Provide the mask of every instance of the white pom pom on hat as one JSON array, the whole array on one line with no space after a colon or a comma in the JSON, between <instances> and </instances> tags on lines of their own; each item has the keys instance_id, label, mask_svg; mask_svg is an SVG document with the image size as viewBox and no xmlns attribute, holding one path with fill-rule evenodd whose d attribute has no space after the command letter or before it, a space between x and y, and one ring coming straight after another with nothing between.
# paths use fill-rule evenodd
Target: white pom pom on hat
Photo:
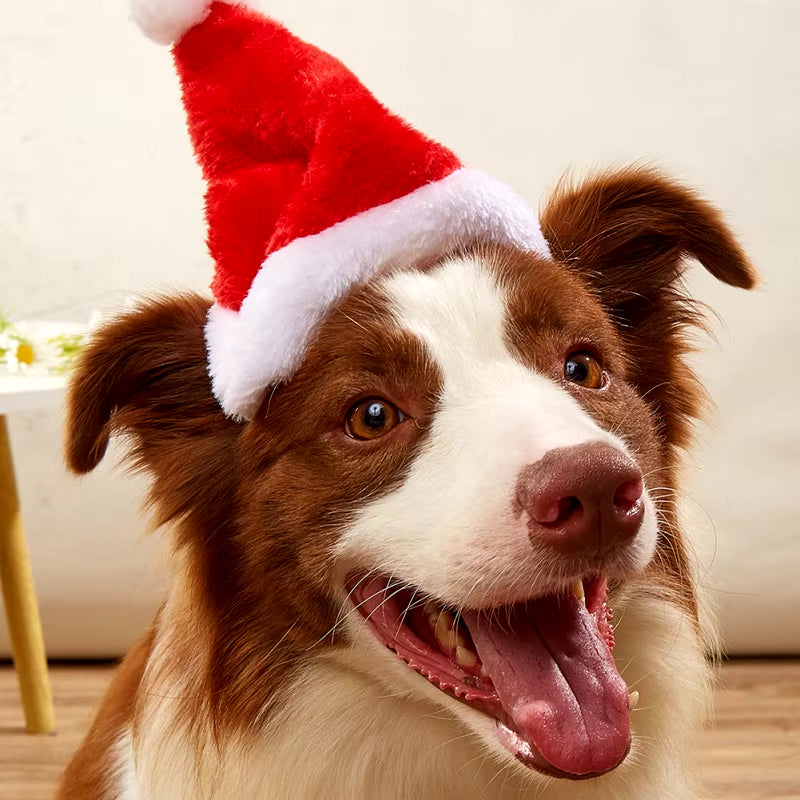
<instances>
[{"instance_id":1,"label":"white pom pom on hat","mask_svg":"<svg viewBox=\"0 0 800 800\"><path fill-rule=\"evenodd\" d=\"M174 43L193 27L203 21L209 14L212 0L132 0L130 6L130 15L147 37L160 44L169 45Z\"/></svg>"}]
</instances>

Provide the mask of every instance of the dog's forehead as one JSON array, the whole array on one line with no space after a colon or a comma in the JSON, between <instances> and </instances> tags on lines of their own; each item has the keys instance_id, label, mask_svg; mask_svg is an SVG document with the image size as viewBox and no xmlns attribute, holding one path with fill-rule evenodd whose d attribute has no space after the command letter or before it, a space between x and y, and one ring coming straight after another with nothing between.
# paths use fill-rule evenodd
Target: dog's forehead
<instances>
[{"instance_id":1,"label":"dog's forehead","mask_svg":"<svg viewBox=\"0 0 800 800\"><path fill-rule=\"evenodd\" d=\"M425 343L430 354L451 378L463 372L468 362L490 362L507 356L504 338L506 319L506 297L494 274L479 256L470 255L450 259L428 271L399 272L385 278L382 288L395 323L402 329L416 336Z\"/></svg>"},{"instance_id":2,"label":"dog's forehead","mask_svg":"<svg viewBox=\"0 0 800 800\"><path fill-rule=\"evenodd\" d=\"M567 341L585 342L614 340L608 319L585 286L560 264L489 251L452 257L427 270L398 272L384 278L379 287L395 325L424 342L427 350L451 381L469 380L477 365L496 364L523 350L536 350L535 339L538 334L560 332ZM543 349L550 350L551 340L544 336Z\"/></svg>"}]
</instances>

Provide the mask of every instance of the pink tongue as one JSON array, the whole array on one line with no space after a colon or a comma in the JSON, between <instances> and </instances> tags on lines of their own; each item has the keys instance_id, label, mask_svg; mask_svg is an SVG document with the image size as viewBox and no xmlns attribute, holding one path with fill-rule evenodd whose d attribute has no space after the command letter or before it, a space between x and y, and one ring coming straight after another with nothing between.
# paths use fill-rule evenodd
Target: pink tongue
<instances>
[{"instance_id":1,"label":"pink tongue","mask_svg":"<svg viewBox=\"0 0 800 800\"><path fill-rule=\"evenodd\" d=\"M625 759L630 743L630 725L627 687L616 667L610 649L601 636L594 618L579 601L571 596L545 597L513 609L509 619L502 613L491 620L473 611L463 615L486 673L490 676L513 732L501 723L499 730L501 741L528 765L549 766L575 777L607 772Z\"/></svg>"}]
</instances>

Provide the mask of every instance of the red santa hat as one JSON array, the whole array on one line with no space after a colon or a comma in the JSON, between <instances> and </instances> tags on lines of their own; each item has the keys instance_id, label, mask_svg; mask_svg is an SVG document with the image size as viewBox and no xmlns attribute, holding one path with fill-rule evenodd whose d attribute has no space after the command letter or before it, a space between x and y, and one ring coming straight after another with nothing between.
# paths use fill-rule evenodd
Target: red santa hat
<instances>
[{"instance_id":1,"label":"red santa hat","mask_svg":"<svg viewBox=\"0 0 800 800\"><path fill-rule=\"evenodd\" d=\"M503 243L547 255L548 251L535 214L524 200L494 177L464 165L452 152L418 132L379 103L341 62L242 4L204 0L133 0L133 16L148 37L172 46L193 144L207 184L206 203L209 249L215 261L214 300L205 329L213 391L227 415L252 419L268 386L291 378L319 324L353 286L369 281L376 274L425 262L476 241Z\"/></svg>"}]
</instances>

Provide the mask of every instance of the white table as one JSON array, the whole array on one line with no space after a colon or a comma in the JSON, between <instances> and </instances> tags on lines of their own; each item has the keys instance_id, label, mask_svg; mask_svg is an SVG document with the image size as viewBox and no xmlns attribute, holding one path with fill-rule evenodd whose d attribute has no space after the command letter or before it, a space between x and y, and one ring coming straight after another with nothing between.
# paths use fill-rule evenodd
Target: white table
<instances>
[{"instance_id":1,"label":"white table","mask_svg":"<svg viewBox=\"0 0 800 800\"><path fill-rule=\"evenodd\" d=\"M48 733L54 730L55 722L45 649L16 481L6 415L16 411L46 408L58 405L62 400L65 384L64 377L0 375L0 579L27 729L30 733Z\"/></svg>"},{"instance_id":2,"label":"white table","mask_svg":"<svg viewBox=\"0 0 800 800\"><path fill-rule=\"evenodd\" d=\"M66 381L63 376L34 376L0 375L0 416L16 411L38 409L57 406L63 398Z\"/></svg>"}]
</instances>

